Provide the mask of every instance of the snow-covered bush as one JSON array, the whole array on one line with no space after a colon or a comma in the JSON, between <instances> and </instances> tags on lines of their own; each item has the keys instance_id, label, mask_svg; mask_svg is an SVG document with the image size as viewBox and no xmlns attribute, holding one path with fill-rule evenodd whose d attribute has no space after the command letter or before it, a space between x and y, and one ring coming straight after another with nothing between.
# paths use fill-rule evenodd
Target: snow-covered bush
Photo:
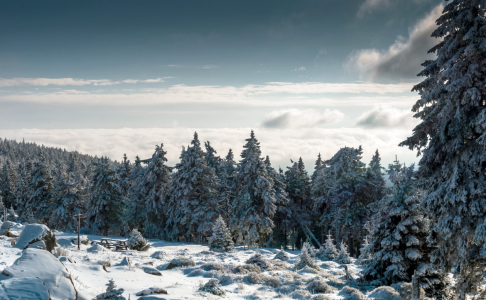
<instances>
[{"instance_id":1,"label":"snow-covered bush","mask_svg":"<svg viewBox=\"0 0 486 300\"><path fill-rule=\"evenodd\" d=\"M261 278L264 282L268 284L274 288L275 288L279 287L282 283L281 282L277 277L269 275L263 274L261 277Z\"/></svg>"},{"instance_id":2,"label":"snow-covered bush","mask_svg":"<svg viewBox=\"0 0 486 300\"><path fill-rule=\"evenodd\" d=\"M349 264L351 263L351 259L349 254L348 252L348 248L344 241L345 240L341 241L340 246L339 252L337 257L334 261L341 264Z\"/></svg>"},{"instance_id":3,"label":"snow-covered bush","mask_svg":"<svg viewBox=\"0 0 486 300\"><path fill-rule=\"evenodd\" d=\"M262 278L259 273L254 272L250 272L245 278L246 278L248 282L254 284L258 284L262 282Z\"/></svg>"},{"instance_id":4,"label":"snow-covered bush","mask_svg":"<svg viewBox=\"0 0 486 300\"><path fill-rule=\"evenodd\" d=\"M307 285L307 289L313 293L332 293L336 291L336 289L330 286L323 280L318 277L315 277L309 281Z\"/></svg>"},{"instance_id":5,"label":"snow-covered bush","mask_svg":"<svg viewBox=\"0 0 486 300\"><path fill-rule=\"evenodd\" d=\"M379 287L373 290L368 296L368 298L376 300L403 300L400 296L400 295L394 288L387 286L382 286L384 287Z\"/></svg>"},{"instance_id":6,"label":"snow-covered bush","mask_svg":"<svg viewBox=\"0 0 486 300\"><path fill-rule=\"evenodd\" d=\"M169 270L173 268L180 267L180 268L187 267L192 267L196 265L194 261L188 258L187 258L180 256L171 260L169 264L166 269Z\"/></svg>"},{"instance_id":7,"label":"snow-covered bush","mask_svg":"<svg viewBox=\"0 0 486 300\"><path fill-rule=\"evenodd\" d=\"M261 271L265 271L270 270L272 266L271 262L263 258L261 254L260 253L256 253L256 254L249 258L246 262L247 264L251 264L256 265L259 267L260 267Z\"/></svg>"},{"instance_id":8,"label":"snow-covered bush","mask_svg":"<svg viewBox=\"0 0 486 300\"><path fill-rule=\"evenodd\" d=\"M143 238L142 234L136 229L133 229L130 233L129 237L127 241L127 247L130 249L140 251L146 251L148 250L150 246L147 242L147 240Z\"/></svg>"},{"instance_id":9,"label":"snow-covered bush","mask_svg":"<svg viewBox=\"0 0 486 300\"><path fill-rule=\"evenodd\" d=\"M150 256L151 258L162 259L166 257L168 255L163 251L157 251L155 252Z\"/></svg>"},{"instance_id":10,"label":"snow-covered bush","mask_svg":"<svg viewBox=\"0 0 486 300\"><path fill-rule=\"evenodd\" d=\"M204 285L199 288L199 290L213 294L219 296L225 296L226 294L224 290L221 287L218 280L213 278L214 279L211 279Z\"/></svg>"},{"instance_id":11,"label":"snow-covered bush","mask_svg":"<svg viewBox=\"0 0 486 300\"><path fill-rule=\"evenodd\" d=\"M150 287L152 288L145 289L140 292L137 293L136 296L144 296L154 294L168 294L166 290L162 288L158 287Z\"/></svg>"},{"instance_id":12,"label":"snow-covered bush","mask_svg":"<svg viewBox=\"0 0 486 300\"><path fill-rule=\"evenodd\" d=\"M300 270L307 266L314 269L319 270L320 270L320 268L314 261L310 256L308 253L307 247L303 247L299 256L299 259L297 263L295 264L294 269L295 270Z\"/></svg>"},{"instance_id":13,"label":"snow-covered bush","mask_svg":"<svg viewBox=\"0 0 486 300\"><path fill-rule=\"evenodd\" d=\"M69 251L63 247L56 247L53 251L52 253L58 256L59 257L64 257L69 256Z\"/></svg>"},{"instance_id":14,"label":"snow-covered bush","mask_svg":"<svg viewBox=\"0 0 486 300\"><path fill-rule=\"evenodd\" d=\"M333 241L333 239L330 233L330 231L327 236L326 242L324 244L321 248L317 251L316 256L320 259L324 261L334 260L338 255L338 251Z\"/></svg>"},{"instance_id":15,"label":"snow-covered bush","mask_svg":"<svg viewBox=\"0 0 486 300\"><path fill-rule=\"evenodd\" d=\"M412 298L412 284L407 282L399 282L401 283L392 284L391 287L395 289L399 294L400 297L404 300L415 300L413 299ZM420 288L420 299L426 299L426 297L424 289ZM444 300L448 298L443 298Z\"/></svg>"},{"instance_id":16,"label":"snow-covered bush","mask_svg":"<svg viewBox=\"0 0 486 300\"><path fill-rule=\"evenodd\" d=\"M226 225L222 217L220 216L215 222L212 229L212 235L209 240L210 250L218 252L226 252L230 251L234 249L234 244L232 239L231 234Z\"/></svg>"},{"instance_id":17,"label":"snow-covered bush","mask_svg":"<svg viewBox=\"0 0 486 300\"><path fill-rule=\"evenodd\" d=\"M310 299L315 300L333 300L334 298L334 297L327 295L322 294L318 294L316 295L315 295Z\"/></svg>"},{"instance_id":18,"label":"snow-covered bush","mask_svg":"<svg viewBox=\"0 0 486 300\"><path fill-rule=\"evenodd\" d=\"M367 297L361 292L357 289L352 287L346 286L339 292L339 295L345 296L344 300L354 300L367 299Z\"/></svg>"},{"instance_id":19,"label":"snow-covered bush","mask_svg":"<svg viewBox=\"0 0 486 300\"><path fill-rule=\"evenodd\" d=\"M302 289L297 289L288 296L292 298L293 299L302 300L306 300L311 298L312 296L313 295L306 290Z\"/></svg>"},{"instance_id":20,"label":"snow-covered bush","mask_svg":"<svg viewBox=\"0 0 486 300\"><path fill-rule=\"evenodd\" d=\"M247 264L245 265L240 265L234 268L233 271L234 273L239 274L247 274L252 272L257 273L261 273L261 270L259 266L251 264Z\"/></svg>"},{"instance_id":21,"label":"snow-covered bush","mask_svg":"<svg viewBox=\"0 0 486 300\"><path fill-rule=\"evenodd\" d=\"M288 253L284 251L283 246L282 246L280 251L275 255L274 260L278 260L285 261L289 259L289 257Z\"/></svg>"},{"instance_id":22,"label":"snow-covered bush","mask_svg":"<svg viewBox=\"0 0 486 300\"><path fill-rule=\"evenodd\" d=\"M106 284L107 286L106 292L96 296L96 299L111 300L126 300L126 298L122 296L124 290L123 288L117 289L115 288L117 287L113 279L110 279L108 284Z\"/></svg>"}]
</instances>

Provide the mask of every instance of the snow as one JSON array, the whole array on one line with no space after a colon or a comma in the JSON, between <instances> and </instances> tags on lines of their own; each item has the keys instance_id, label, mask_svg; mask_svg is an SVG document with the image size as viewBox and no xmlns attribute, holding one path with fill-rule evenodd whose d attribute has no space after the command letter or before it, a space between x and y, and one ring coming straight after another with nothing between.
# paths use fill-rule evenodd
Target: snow
<instances>
[{"instance_id":1,"label":"snow","mask_svg":"<svg viewBox=\"0 0 486 300\"><path fill-rule=\"evenodd\" d=\"M23 299L36 300L46 300L50 299L48 289L44 285L42 281L36 278L13 278L9 279L0 281L0 299L5 300Z\"/></svg>"},{"instance_id":2,"label":"snow","mask_svg":"<svg viewBox=\"0 0 486 300\"><path fill-rule=\"evenodd\" d=\"M45 250L27 248L22 252L22 256L15 261L13 265L3 270L2 274L9 278L37 278L41 280L49 291L49 293L52 299L67 300L76 298L76 292L70 279L68 278L70 274L64 265L51 254Z\"/></svg>"},{"instance_id":3,"label":"snow","mask_svg":"<svg viewBox=\"0 0 486 300\"><path fill-rule=\"evenodd\" d=\"M49 229L46 225L38 224L30 224L25 226L16 242L15 248L25 249L31 242L36 240L40 240L46 235L49 230Z\"/></svg>"}]
</instances>

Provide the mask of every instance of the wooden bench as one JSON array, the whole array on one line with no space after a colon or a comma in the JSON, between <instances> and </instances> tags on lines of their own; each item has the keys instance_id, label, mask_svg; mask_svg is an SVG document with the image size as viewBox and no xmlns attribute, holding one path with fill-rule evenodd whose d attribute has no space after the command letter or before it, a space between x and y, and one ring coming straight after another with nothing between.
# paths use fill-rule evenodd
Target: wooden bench
<instances>
[{"instance_id":1,"label":"wooden bench","mask_svg":"<svg viewBox=\"0 0 486 300\"><path fill-rule=\"evenodd\" d=\"M111 249L115 248L116 251L123 250L127 250L127 248L126 241L112 240L113 239L103 238L102 237L101 242L96 243L98 244L109 249Z\"/></svg>"}]
</instances>

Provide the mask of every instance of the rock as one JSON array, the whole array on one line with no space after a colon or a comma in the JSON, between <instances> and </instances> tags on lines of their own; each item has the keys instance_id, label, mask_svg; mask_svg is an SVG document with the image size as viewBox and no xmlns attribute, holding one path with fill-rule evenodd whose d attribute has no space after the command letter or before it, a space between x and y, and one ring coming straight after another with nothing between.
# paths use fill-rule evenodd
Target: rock
<instances>
[{"instance_id":1,"label":"rock","mask_svg":"<svg viewBox=\"0 0 486 300\"><path fill-rule=\"evenodd\" d=\"M0 281L0 299L5 299L7 300L14 299L45 300L49 300L50 298L48 290L42 281L37 278L11 278L4 280Z\"/></svg>"},{"instance_id":2,"label":"rock","mask_svg":"<svg viewBox=\"0 0 486 300\"><path fill-rule=\"evenodd\" d=\"M163 259L167 254L163 251L157 251L153 253L150 257L159 259Z\"/></svg>"},{"instance_id":3,"label":"rock","mask_svg":"<svg viewBox=\"0 0 486 300\"><path fill-rule=\"evenodd\" d=\"M77 298L77 293L70 278L70 276L65 266L50 253L39 249L27 248L22 252L22 256L15 261L13 265L5 269L2 273L4 275L15 279L30 278L37 278L42 281L49 292L52 300L71 300Z\"/></svg>"},{"instance_id":4,"label":"rock","mask_svg":"<svg viewBox=\"0 0 486 300\"><path fill-rule=\"evenodd\" d=\"M153 287L149 288L137 293L136 296L144 296L152 294L168 294L166 290L162 288L156 287Z\"/></svg>"},{"instance_id":5,"label":"rock","mask_svg":"<svg viewBox=\"0 0 486 300\"><path fill-rule=\"evenodd\" d=\"M5 230L10 229L8 228L13 227L14 223L10 221L5 221L0 228L0 229Z\"/></svg>"},{"instance_id":6,"label":"rock","mask_svg":"<svg viewBox=\"0 0 486 300\"><path fill-rule=\"evenodd\" d=\"M148 274L159 276L162 276L162 273L158 270L155 268L151 266L145 266L144 268L143 266L143 271Z\"/></svg>"},{"instance_id":7,"label":"rock","mask_svg":"<svg viewBox=\"0 0 486 300\"><path fill-rule=\"evenodd\" d=\"M60 245L59 244L56 239L55 236L50 229L46 226L42 224L32 224L24 226L25 227L18 238L15 246L16 248L25 249L31 244L35 243L39 241L43 241L45 245L45 249L50 252L52 252L56 246Z\"/></svg>"},{"instance_id":8,"label":"rock","mask_svg":"<svg viewBox=\"0 0 486 300\"><path fill-rule=\"evenodd\" d=\"M132 264L131 259L126 256L125 256L120 263L119 266L126 266L130 267Z\"/></svg>"},{"instance_id":9,"label":"rock","mask_svg":"<svg viewBox=\"0 0 486 300\"><path fill-rule=\"evenodd\" d=\"M44 242L45 241L39 241L34 243L33 243L29 245L29 248L42 249L46 250L46 246Z\"/></svg>"},{"instance_id":10,"label":"rock","mask_svg":"<svg viewBox=\"0 0 486 300\"><path fill-rule=\"evenodd\" d=\"M11 240L11 245L12 247L15 246L16 243L15 240Z\"/></svg>"},{"instance_id":11,"label":"rock","mask_svg":"<svg viewBox=\"0 0 486 300\"><path fill-rule=\"evenodd\" d=\"M97 253L107 251L107 249L102 246L98 244L93 244L93 246L88 249L87 248L87 252Z\"/></svg>"},{"instance_id":12,"label":"rock","mask_svg":"<svg viewBox=\"0 0 486 300\"><path fill-rule=\"evenodd\" d=\"M7 232L5 235L12 238L16 238L19 237L20 234L16 231L10 231L12 230L8 231Z\"/></svg>"}]
</instances>

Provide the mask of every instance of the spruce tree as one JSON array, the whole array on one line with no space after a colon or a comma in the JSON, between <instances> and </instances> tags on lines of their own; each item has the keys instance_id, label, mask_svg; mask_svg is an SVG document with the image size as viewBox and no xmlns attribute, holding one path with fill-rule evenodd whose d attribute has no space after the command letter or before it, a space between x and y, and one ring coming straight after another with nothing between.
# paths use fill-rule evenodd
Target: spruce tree
<instances>
[{"instance_id":1,"label":"spruce tree","mask_svg":"<svg viewBox=\"0 0 486 300\"><path fill-rule=\"evenodd\" d=\"M466 299L466 294L476 291L486 269L486 227L485 182L484 175L486 171L486 70L485 66L486 48L485 0L451 0L445 5L443 13L436 22L438 27L431 36L441 39L428 53L436 53L436 58L423 63L424 69L418 76L427 77L413 88L421 97L411 109L422 122L414 128L412 136L400 144L416 150L421 157L417 174L419 181L418 185L426 191L421 202L432 220L430 238L438 247L432 254L435 264L448 273L455 267L456 285L456 293L460 299Z\"/></svg>"},{"instance_id":2,"label":"spruce tree","mask_svg":"<svg viewBox=\"0 0 486 300\"><path fill-rule=\"evenodd\" d=\"M330 232L328 233L326 241L323 246L318 250L317 255L318 258L324 261L328 261L336 259L338 257L339 253L333 240L331 233Z\"/></svg>"},{"instance_id":3,"label":"spruce tree","mask_svg":"<svg viewBox=\"0 0 486 300\"><path fill-rule=\"evenodd\" d=\"M131 228L143 228L146 218L145 213L145 197L143 189L144 173L144 168L140 159L138 155L136 157L133 168L131 171L129 179L129 189L127 195L127 205L126 209L124 213L124 217Z\"/></svg>"},{"instance_id":4,"label":"spruce tree","mask_svg":"<svg viewBox=\"0 0 486 300\"><path fill-rule=\"evenodd\" d=\"M403 281L410 282L415 271L420 275L421 285L426 291L429 296L440 297L445 296L441 293L445 286L444 276L431 267L428 255L432 250L427 241L429 221L424 215L419 206L421 194L414 186L414 164L407 168L403 168L399 171L393 171L389 176L393 184L392 193L380 202L380 209L372 219L374 223L367 224L370 232L367 238L369 243L363 252L363 278L373 285L389 285Z\"/></svg>"},{"instance_id":5,"label":"spruce tree","mask_svg":"<svg viewBox=\"0 0 486 300\"><path fill-rule=\"evenodd\" d=\"M276 204L274 184L267 171L265 163L261 157L260 144L252 130L250 137L245 145L241 155L242 160L238 163L237 175L235 179L236 185L235 189L236 193L233 203L233 209L234 215L230 222L232 230L238 234L242 233L248 238L250 245L258 240L261 248L266 236L270 233L274 225L272 220L276 211Z\"/></svg>"},{"instance_id":6,"label":"spruce tree","mask_svg":"<svg viewBox=\"0 0 486 300\"><path fill-rule=\"evenodd\" d=\"M31 181L29 184L28 189L32 192L26 206L31 207L36 219L43 223L47 223L49 218L52 214L53 208L54 184L54 180L51 174L48 163L42 151L39 151L37 159L38 159L34 164L31 177Z\"/></svg>"},{"instance_id":7,"label":"spruce tree","mask_svg":"<svg viewBox=\"0 0 486 300\"><path fill-rule=\"evenodd\" d=\"M120 179L120 183L123 193L124 191L125 196L128 196L128 191L130 187L130 179L132 168L132 166L126 155L127 154L124 154L123 159L120 166L118 167L117 172Z\"/></svg>"},{"instance_id":8,"label":"spruce tree","mask_svg":"<svg viewBox=\"0 0 486 300\"><path fill-rule=\"evenodd\" d=\"M16 205L15 196L17 175L15 170L8 159L7 162L3 165L2 170L0 181L0 192L3 198L4 203L6 207L11 207L12 205Z\"/></svg>"},{"instance_id":9,"label":"spruce tree","mask_svg":"<svg viewBox=\"0 0 486 300\"><path fill-rule=\"evenodd\" d=\"M313 184L318 175L319 171L323 166L323 162L321 158L321 154L319 152L318 156L317 160L316 160L313 174L311 176L311 181Z\"/></svg>"},{"instance_id":10,"label":"spruce tree","mask_svg":"<svg viewBox=\"0 0 486 300\"><path fill-rule=\"evenodd\" d=\"M221 163L222 165L222 174L220 180L220 192L221 199L222 216L228 223L232 216L231 205L235 196L235 186L236 168L236 164L234 160L234 155L232 149L229 149L228 153L225 158Z\"/></svg>"},{"instance_id":11,"label":"spruce tree","mask_svg":"<svg viewBox=\"0 0 486 300\"><path fill-rule=\"evenodd\" d=\"M212 235L209 239L209 245L211 250L219 252L226 252L230 251L234 249L234 244L231 235L228 228L227 228L223 218L220 215L216 220L213 226L212 231Z\"/></svg>"},{"instance_id":12,"label":"spruce tree","mask_svg":"<svg viewBox=\"0 0 486 300\"><path fill-rule=\"evenodd\" d=\"M16 185L15 201L18 213L22 221L25 221L27 217L25 214L26 208L31 192L28 188L28 186L31 180L32 164L30 161L27 164L24 159L18 166L18 177Z\"/></svg>"},{"instance_id":13,"label":"spruce tree","mask_svg":"<svg viewBox=\"0 0 486 300\"><path fill-rule=\"evenodd\" d=\"M214 168L208 166L205 158L205 154L201 148L197 133L195 133L191 145L182 151L181 160L176 166L177 171L174 175L167 192L168 204L168 220L166 228L167 233L171 239L177 239L183 236L190 237L195 240L196 238L200 240L209 235L213 223L221 212L219 204L220 197L218 192L219 188L219 180L215 173Z\"/></svg>"},{"instance_id":14,"label":"spruce tree","mask_svg":"<svg viewBox=\"0 0 486 300\"><path fill-rule=\"evenodd\" d=\"M91 185L89 190L88 205L88 218L92 225L99 229L102 234L108 235L108 230L113 227L117 228L122 224L123 210L125 204L125 200L119 183L119 179L111 163L107 157L102 157L98 162L94 164L94 170L91 179Z\"/></svg>"}]
</instances>

